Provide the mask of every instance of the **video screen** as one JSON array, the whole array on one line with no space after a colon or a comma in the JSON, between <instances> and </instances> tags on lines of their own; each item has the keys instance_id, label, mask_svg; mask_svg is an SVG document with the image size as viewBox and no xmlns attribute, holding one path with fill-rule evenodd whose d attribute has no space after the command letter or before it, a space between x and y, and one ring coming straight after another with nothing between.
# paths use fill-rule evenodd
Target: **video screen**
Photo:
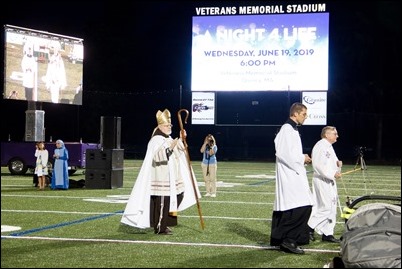
<instances>
[{"instance_id":1,"label":"video screen","mask_svg":"<svg viewBox=\"0 0 402 269\"><path fill-rule=\"evenodd\" d=\"M3 98L8 99L41 102L58 103L76 105L82 105L84 47L82 39L36 30L8 25L4 25L5 37L4 87Z\"/></svg>"},{"instance_id":2,"label":"video screen","mask_svg":"<svg viewBox=\"0 0 402 269\"><path fill-rule=\"evenodd\" d=\"M329 26L329 13L304 13L302 14L236 15L216 16L193 16L192 25L192 58L191 91L217 92L222 91L328 91L328 60Z\"/></svg>"}]
</instances>

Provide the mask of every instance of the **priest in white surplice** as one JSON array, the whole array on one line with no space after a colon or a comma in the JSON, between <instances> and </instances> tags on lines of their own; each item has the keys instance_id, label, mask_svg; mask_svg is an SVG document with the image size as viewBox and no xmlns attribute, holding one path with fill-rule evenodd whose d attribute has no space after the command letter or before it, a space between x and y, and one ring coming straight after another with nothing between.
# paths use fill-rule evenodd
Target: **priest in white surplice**
<instances>
[{"instance_id":1,"label":"priest in white surplice","mask_svg":"<svg viewBox=\"0 0 402 269\"><path fill-rule=\"evenodd\" d=\"M272 217L271 232L271 238L270 242L272 246L279 246L284 251L297 254L304 254L304 250L299 247L299 245L304 245L309 243L309 228L307 224L309 218L312 210L313 200L306 171L305 164L310 163L311 159L308 155L303 153L302 143L297 126L302 125L307 117L307 107L301 103L294 103L290 109L288 120L282 126L274 140L276 153L276 173L275 198Z\"/></svg>"}]
</instances>

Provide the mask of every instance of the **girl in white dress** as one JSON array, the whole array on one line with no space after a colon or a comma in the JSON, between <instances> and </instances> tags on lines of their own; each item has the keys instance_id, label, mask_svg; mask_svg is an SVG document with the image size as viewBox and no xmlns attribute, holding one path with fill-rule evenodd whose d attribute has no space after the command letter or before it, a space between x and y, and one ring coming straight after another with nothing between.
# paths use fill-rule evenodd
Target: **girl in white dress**
<instances>
[{"instance_id":1,"label":"girl in white dress","mask_svg":"<svg viewBox=\"0 0 402 269\"><path fill-rule=\"evenodd\" d=\"M38 142L36 146L35 157L37 158L36 161L35 174L37 174L38 178L38 184L39 190L44 190L45 188L46 181L46 177L48 174L48 169L47 165L48 161L48 152L45 148L45 146L44 142Z\"/></svg>"}]
</instances>

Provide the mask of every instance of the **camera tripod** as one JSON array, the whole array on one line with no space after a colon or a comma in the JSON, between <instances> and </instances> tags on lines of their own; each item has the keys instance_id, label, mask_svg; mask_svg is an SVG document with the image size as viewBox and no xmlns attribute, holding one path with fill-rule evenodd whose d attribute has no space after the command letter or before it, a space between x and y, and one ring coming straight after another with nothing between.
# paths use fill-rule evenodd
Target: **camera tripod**
<instances>
[{"instance_id":1,"label":"camera tripod","mask_svg":"<svg viewBox=\"0 0 402 269\"><path fill-rule=\"evenodd\" d=\"M364 187L366 195L367 194L366 173L367 168L366 163L364 159L364 152L365 148L363 147L359 147L358 155L356 161L355 165L353 170L346 172L343 174L348 174L358 170L362 171ZM349 206L353 200L348 194L346 198L347 199L346 204L349 208ZM343 185L344 189L346 194L346 188L344 184ZM369 195L371 195L375 192L371 192L371 194ZM342 210L341 209L341 214L343 214ZM339 200L338 198L338 202L339 204Z\"/></svg>"},{"instance_id":2,"label":"camera tripod","mask_svg":"<svg viewBox=\"0 0 402 269\"><path fill-rule=\"evenodd\" d=\"M361 170L367 170L366 161L365 163L363 149L361 146L359 149L359 155L358 155L354 169L358 169L356 168L360 165Z\"/></svg>"},{"instance_id":3,"label":"camera tripod","mask_svg":"<svg viewBox=\"0 0 402 269\"><path fill-rule=\"evenodd\" d=\"M359 150L359 155L358 155L354 169L358 169L359 165L362 172L364 185L364 186L366 193L367 193L366 177L367 179L366 172L367 168L366 163L364 159L364 152L365 148L364 147L360 147ZM373 194L373 193L374 192L370 193Z\"/></svg>"}]
</instances>

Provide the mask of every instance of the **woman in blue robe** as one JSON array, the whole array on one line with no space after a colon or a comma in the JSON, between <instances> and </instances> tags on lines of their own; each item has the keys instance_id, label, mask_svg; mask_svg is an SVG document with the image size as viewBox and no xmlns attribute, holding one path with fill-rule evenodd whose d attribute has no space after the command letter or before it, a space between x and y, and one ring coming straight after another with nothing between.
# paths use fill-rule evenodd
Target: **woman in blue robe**
<instances>
[{"instance_id":1,"label":"woman in blue robe","mask_svg":"<svg viewBox=\"0 0 402 269\"><path fill-rule=\"evenodd\" d=\"M57 140L56 143L56 148L54 151L54 156L53 154L54 162L52 176L51 185L51 189L63 189L67 190L69 187L68 163L69 156L68 151L65 147L64 142L61 140Z\"/></svg>"}]
</instances>

